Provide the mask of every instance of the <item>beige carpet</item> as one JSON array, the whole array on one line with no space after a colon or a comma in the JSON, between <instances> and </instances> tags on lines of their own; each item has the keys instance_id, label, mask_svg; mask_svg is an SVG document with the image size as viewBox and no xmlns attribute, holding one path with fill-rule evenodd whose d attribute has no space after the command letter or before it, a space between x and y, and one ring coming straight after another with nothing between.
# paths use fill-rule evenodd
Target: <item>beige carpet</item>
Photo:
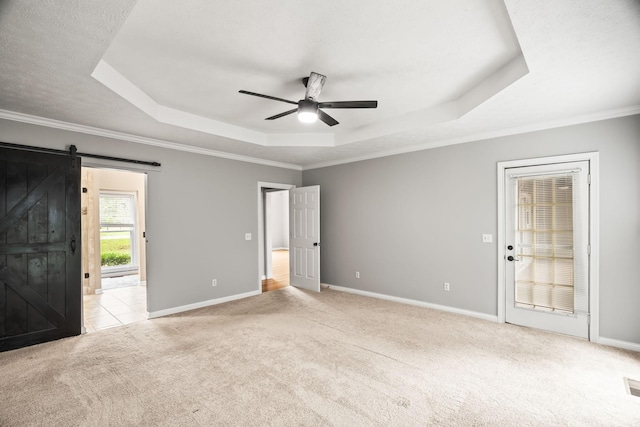
<instances>
[{"instance_id":1,"label":"beige carpet","mask_svg":"<svg viewBox=\"0 0 640 427\"><path fill-rule=\"evenodd\" d=\"M626 394L623 377L640 378L640 354L553 334L328 290L316 295L289 287L252 298L0 354L0 426L45 425L49 426L154 425L169 426L256 425L347 426L480 425L640 425L640 398Z\"/></svg>"}]
</instances>

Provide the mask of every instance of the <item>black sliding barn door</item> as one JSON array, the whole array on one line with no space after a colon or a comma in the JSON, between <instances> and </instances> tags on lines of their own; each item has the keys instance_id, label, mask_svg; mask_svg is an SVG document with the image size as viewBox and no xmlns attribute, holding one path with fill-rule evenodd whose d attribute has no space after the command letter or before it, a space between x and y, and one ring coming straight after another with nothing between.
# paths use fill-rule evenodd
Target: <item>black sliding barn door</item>
<instances>
[{"instance_id":1,"label":"black sliding barn door","mask_svg":"<svg viewBox=\"0 0 640 427\"><path fill-rule=\"evenodd\" d=\"M81 296L80 175L80 159L67 156L0 148L0 351L8 350L79 334L81 330Z\"/></svg>"}]
</instances>

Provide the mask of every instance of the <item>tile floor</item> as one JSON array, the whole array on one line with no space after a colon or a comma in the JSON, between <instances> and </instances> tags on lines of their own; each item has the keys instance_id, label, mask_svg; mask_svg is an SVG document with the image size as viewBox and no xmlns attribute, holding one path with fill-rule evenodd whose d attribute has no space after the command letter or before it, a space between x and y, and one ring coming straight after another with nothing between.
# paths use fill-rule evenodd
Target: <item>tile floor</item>
<instances>
[{"instance_id":1,"label":"tile floor","mask_svg":"<svg viewBox=\"0 0 640 427\"><path fill-rule=\"evenodd\" d=\"M102 294L88 295L83 296L84 324L87 334L98 330L110 328L145 320L148 318L146 303L146 285L138 285L104 290Z\"/></svg>"},{"instance_id":2,"label":"tile floor","mask_svg":"<svg viewBox=\"0 0 640 427\"><path fill-rule=\"evenodd\" d=\"M136 274L132 274L130 275L106 278L104 276L101 280L101 286L103 290L125 287L134 286L138 286L140 283L140 276Z\"/></svg>"}]
</instances>

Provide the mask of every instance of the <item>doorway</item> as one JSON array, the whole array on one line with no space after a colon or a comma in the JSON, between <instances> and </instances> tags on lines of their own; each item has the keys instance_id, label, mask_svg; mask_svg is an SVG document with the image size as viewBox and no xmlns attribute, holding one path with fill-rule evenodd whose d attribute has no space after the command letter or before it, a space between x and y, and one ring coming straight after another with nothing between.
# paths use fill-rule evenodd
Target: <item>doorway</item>
<instances>
[{"instance_id":1,"label":"doorway","mask_svg":"<svg viewBox=\"0 0 640 427\"><path fill-rule=\"evenodd\" d=\"M270 265L266 258L270 252L266 250L265 223L265 206L266 194L275 190L289 190L289 215L288 228L290 249L289 254L289 285L316 292L320 292L320 186L313 186L296 188L295 185L264 182L258 182L257 190L258 204L258 251L259 269L258 292L263 292L262 281L267 278L267 270Z\"/></svg>"},{"instance_id":2,"label":"doorway","mask_svg":"<svg viewBox=\"0 0 640 427\"><path fill-rule=\"evenodd\" d=\"M597 272L597 152L577 155L512 162L501 162L498 166L499 204L499 287L498 316L500 321L594 340L597 335L598 291Z\"/></svg>"},{"instance_id":3,"label":"doorway","mask_svg":"<svg viewBox=\"0 0 640 427\"><path fill-rule=\"evenodd\" d=\"M146 215L146 174L137 172L86 167L82 169L83 287L83 314L85 331L90 332L136 322L147 318L145 221Z\"/></svg>"},{"instance_id":4,"label":"doorway","mask_svg":"<svg viewBox=\"0 0 640 427\"><path fill-rule=\"evenodd\" d=\"M262 292L280 289L290 285L289 267L289 190L275 189L264 189L264 241L265 263L265 276L262 282Z\"/></svg>"}]
</instances>

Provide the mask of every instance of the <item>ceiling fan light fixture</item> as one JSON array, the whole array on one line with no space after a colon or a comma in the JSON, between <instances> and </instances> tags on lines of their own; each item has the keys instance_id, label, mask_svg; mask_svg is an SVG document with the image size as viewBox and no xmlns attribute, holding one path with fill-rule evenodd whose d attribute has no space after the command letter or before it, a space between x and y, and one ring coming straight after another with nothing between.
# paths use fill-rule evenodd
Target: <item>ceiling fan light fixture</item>
<instances>
[{"instance_id":1,"label":"ceiling fan light fixture","mask_svg":"<svg viewBox=\"0 0 640 427\"><path fill-rule=\"evenodd\" d=\"M317 121L318 117L318 108L317 103L305 99L298 102L298 120L303 123L313 123Z\"/></svg>"},{"instance_id":2,"label":"ceiling fan light fixture","mask_svg":"<svg viewBox=\"0 0 640 427\"><path fill-rule=\"evenodd\" d=\"M318 117L317 113L308 111L303 111L298 113L298 118L300 122L305 123L313 123L317 121Z\"/></svg>"}]
</instances>

